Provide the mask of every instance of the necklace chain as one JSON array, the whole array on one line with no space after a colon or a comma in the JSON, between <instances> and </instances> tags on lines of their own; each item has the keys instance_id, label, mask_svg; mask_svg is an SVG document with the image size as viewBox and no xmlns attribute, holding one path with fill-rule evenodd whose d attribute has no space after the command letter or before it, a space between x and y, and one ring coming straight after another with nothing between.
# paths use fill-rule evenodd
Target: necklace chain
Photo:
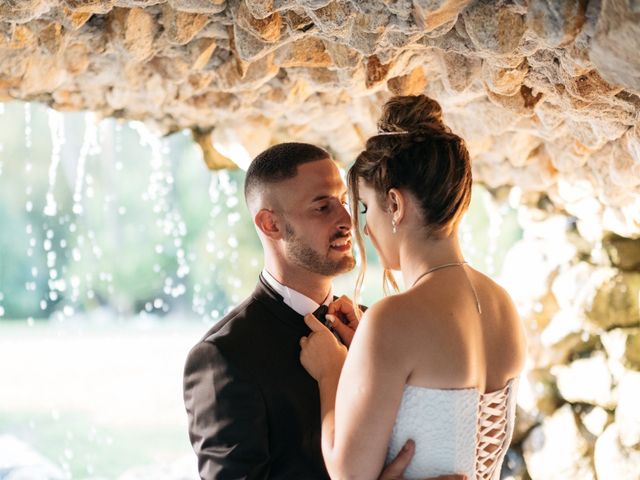
<instances>
[{"instance_id":1,"label":"necklace chain","mask_svg":"<svg viewBox=\"0 0 640 480\"><path fill-rule=\"evenodd\" d=\"M426 271L417 277L417 278L413 283L411 287L412 289L416 284L419 280L420 280L425 276L435 271L449 267L454 266L461 266L468 263L467 261L463 261L459 262L453 262L437 266L430 269Z\"/></svg>"}]
</instances>

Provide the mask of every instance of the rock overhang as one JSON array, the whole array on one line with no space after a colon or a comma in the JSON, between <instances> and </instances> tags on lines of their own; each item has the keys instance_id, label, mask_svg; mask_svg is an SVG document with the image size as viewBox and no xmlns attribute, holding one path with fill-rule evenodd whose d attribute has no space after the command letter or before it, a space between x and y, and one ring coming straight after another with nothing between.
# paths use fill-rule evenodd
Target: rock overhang
<instances>
[{"instance_id":1,"label":"rock overhang","mask_svg":"<svg viewBox=\"0 0 640 480\"><path fill-rule=\"evenodd\" d=\"M620 0L568 1L388 0L348 1L310 0L29 0L3 2L0 6L0 100L42 101L59 110L93 110L102 115L149 122L165 133L191 127L206 151L209 130L221 141L239 140L252 155L273 142L296 139L323 145L345 164L355 157L368 135L374 133L379 107L390 94L428 93L442 104L449 126L466 140L473 158L474 178L492 188L517 186L523 203L540 204L541 200L587 224L633 238L640 233L640 40L640 12L634 2Z\"/></svg>"}]
</instances>

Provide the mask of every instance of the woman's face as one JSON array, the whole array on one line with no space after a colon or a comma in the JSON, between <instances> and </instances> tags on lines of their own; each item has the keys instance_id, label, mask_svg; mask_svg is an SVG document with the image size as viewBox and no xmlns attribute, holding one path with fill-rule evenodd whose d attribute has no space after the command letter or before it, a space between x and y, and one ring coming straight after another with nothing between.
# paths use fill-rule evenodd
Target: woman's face
<instances>
[{"instance_id":1,"label":"woman's face","mask_svg":"<svg viewBox=\"0 0 640 480\"><path fill-rule=\"evenodd\" d=\"M363 208L361 212L365 213L364 233L369 236L380 258L383 267L389 269L398 270L400 266L398 244L392 229L392 214L388 211L383 209L380 203L379 197L376 191L365 183L362 179L358 179L359 200Z\"/></svg>"}]
</instances>

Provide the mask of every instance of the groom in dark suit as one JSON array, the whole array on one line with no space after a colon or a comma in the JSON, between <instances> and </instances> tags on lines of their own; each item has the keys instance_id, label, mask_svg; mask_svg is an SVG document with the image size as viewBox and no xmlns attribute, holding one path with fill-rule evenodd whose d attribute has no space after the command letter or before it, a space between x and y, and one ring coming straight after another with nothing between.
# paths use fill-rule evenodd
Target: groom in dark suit
<instances>
[{"instance_id":1,"label":"groom in dark suit","mask_svg":"<svg viewBox=\"0 0 640 480\"><path fill-rule=\"evenodd\" d=\"M333 301L332 279L337 275L351 270L355 264L351 242L351 218L345 207L347 191L337 167L326 151L313 145L298 143L284 143L269 148L254 159L246 174L245 197L264 249L264 268L253 293L205 334L188 355L184 376L184 399L189 421L190 440L197 455L200 477L206 480L256 479L325 480L329 478L323 463L320 442L320 406L317 384L299 363L300 338L310 333L302 317ZM399 478L413 454L410 444L383 473L381 478ZM336 325L338 334L349 335L349 330L345 324Z\"/></svg>"}]
</instances>

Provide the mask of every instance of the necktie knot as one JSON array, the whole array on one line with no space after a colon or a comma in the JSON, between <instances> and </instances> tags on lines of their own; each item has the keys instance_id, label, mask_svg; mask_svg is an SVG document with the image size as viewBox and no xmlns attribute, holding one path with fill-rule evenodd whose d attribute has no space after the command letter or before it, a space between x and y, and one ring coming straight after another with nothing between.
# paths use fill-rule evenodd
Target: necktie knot
<instances>
[{"instance_id":1,"label":"necktie knot","mask_svg":"<svg viewBox=\"0 0 640 480\"><path fill-rule=\"evenodd\" d=\"M327 325L326 315L328 311L328 306L323 304L318 307L313 313L314 316L319 320L326 325ZM330 321L329 324L330 326Z\"/></svg>"}]
</instances>

